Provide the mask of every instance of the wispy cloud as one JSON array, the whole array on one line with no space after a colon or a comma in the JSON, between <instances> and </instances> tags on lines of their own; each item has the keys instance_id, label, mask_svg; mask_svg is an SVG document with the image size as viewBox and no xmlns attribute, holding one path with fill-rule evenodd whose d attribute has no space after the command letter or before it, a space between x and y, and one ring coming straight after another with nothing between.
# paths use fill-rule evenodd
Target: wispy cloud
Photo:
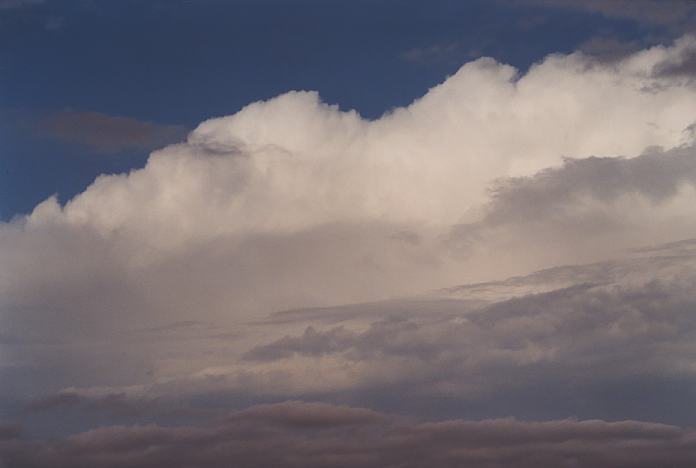
<instances>
[{"instance_id":1,"label":"wispy cloud","mask_svg":"<svg viewBox=\"0 0 696 468\"><path fill-rule=\"evenodd\" d=\"M696 18L696 5L690 0L671 0L665 1L643 0L614 0L610 1L598 0L524 0L529 4L558 8L575 9L598 13L610 17L623 18L645 23L672 27L679 31L683 32L685 28L689 29L694 26Z\"/></svg>"}]
</instances>

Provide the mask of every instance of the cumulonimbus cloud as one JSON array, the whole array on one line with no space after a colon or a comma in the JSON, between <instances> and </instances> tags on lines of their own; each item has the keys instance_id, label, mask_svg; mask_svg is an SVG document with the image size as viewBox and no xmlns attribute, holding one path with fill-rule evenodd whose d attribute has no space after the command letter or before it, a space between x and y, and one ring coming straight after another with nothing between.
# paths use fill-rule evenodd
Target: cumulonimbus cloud
<instances>
[{"instance_id":1,"label":"cumulonimbus cloud","mask_svg":"<svg viewBox=\"0 0 696 468\"><path fill-rule=\"evenodd\" d=\"M522 76L513 68L485 58L471 63L408 107L397 109L375 121L362 120L354 111L344 112L320 102L317 93L291 92L266 102L253 103L233 116L206 121L191 133L187 143L154 152L146 168L126 176L103 177L61 209L59 216L67 222L86 223L105 233L116 230L147 235L142 240L160 247L173 242L228 233L296 231L331 222L377 220L438 225L451 224L485 199L485 188L495 178L528 175L561 162L561 157L614 156L636 156L649 146L673 147L691 141L687 128L693 123L694 91L679 78L654 78L654 67L678 59L693 40L684 39L672 48L658 47L632 55L618 64L603 66L582 55L551 56ZM44 216L56 209L45 205ZM175 231L163 237L165 226Z\"/></svg>"},{"instance_id":2,"label":"cumulonimbus cloud","mask_svg":"<svg viewBox=\"0 0 696 468\"><path fill-rule=\"evenodd\" d=\"M145 306L134 304L115 305L113 296L154 303L155 311L165 295L156 289L181 290L183 278L174 278L177 266L209 257L198 269L207 282L182 296L216 298L227 304L232 315L297 306L378 298L376 278L380 276L385 297L410 290L419 280L425 289L463 279L475 280L570 259L567 250L534 264L518 258L518 270L502 271L476 261L461 265L439 243L453 225L477 221L478 213L488 200L487 188L494 179L529 176L538 171L562 163L563 157L636 156L649 146L673 147L690 142L696 91L680 77L654 76L655 66L680 59L695 40L686 37L673 46L648 49L609 66L579 54L551 56L522 76L513 68L485 58L471 63L408 107L395 110L372 122L320 102L316 93L292 92L266 102L253 103L233 116L203 122L185 142L154 152L145 168L127 174L103 176L61 208L53 198L41 203L29 216L2 225L0 252L5 271L0 289L14 306L58 308L75 293L90 304L70 304L72 310L91 308L93 314L105 307L131 311ZM274 294L244 294L272 281ZM45 284L48 278L63 278L43 293L32 282ZM237 287L236 301L219 288ZM143 275L153 282L149 291L141 291ZM96 294L82 295L87 282L92 283ZM201 305L224 315L221 305ZM317 249L317 255L294 254L307 249ZM294 257L298 255L312 266L306 268ZM154 272L165 265L170 274ZM225 276L226 285L213 286ZM186 312L173 319L187 319Z\"/></svg>"},{"instance_id":3,"label":"cumulonimbus cloud","mask_svg":"<svg viewBox=\"0 0 696 468\"><path fill-rule=\"evenodd\" d=\"M28 215L0 225L0 305L2 333L0 374L15 375L0 396L32 398L37 413L68 407L96 409L150 401L210 394L263 395L274 399L297 396L340 395L348 399L392 390L416 398L449 395L472 397L506 389L532 391L564 380L569 369L581 383L625 382L643 372L655 380L678 375L691 380L693 252L683 243L679 254L638 254L611 262L561 268L500 282L491 281L412 298L430 289L524 273L534 269L625 256L625 249L691 237L696 229L693 129L696 90L690 78L663 70L687 59L696 40L687 36L668 47L653 47L612 63L598 62L581 54L552 55L523 74L490 58L472 62L415 102L372 121L321 102L316 92L294 92L250 105L234 115L203 122L184 142L155 151L144 168L125 174L103 176L63 206L50 197ZM94 461L71 458L75 444L91 449L93 439L117 432L128 439L141 430L167 441L190 429L112 429L84 434L30 454L23 443L4 452L31 462L50 452L77 465ZM118 464L120 455L106 453L100 462ZM272 311L322 307L267 317ZM397 302L368 302L402 296L411 297Z\"/></svg>"}]
</instances>

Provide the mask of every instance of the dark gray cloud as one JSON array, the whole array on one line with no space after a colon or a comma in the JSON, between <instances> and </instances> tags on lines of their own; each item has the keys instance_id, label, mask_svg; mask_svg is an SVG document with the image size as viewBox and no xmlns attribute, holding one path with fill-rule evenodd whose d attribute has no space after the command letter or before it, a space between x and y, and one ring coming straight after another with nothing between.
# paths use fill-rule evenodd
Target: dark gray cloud
<instances>
[{"instance_id":1,"label":"dark gray cloud","mask_svg":"<svg viewBox=\"0 0 696 468\"><path fill-rule=\"evenodd\" d=\"M109 115L97 112L65 110L49 114L40 120L38 127L41 132L58 139L71 143L84 145L101 152L115 152L132 149L149 150L182 140L187 132L187 128L176 125L163 125L138 120L133 118Z\"/></svg>"},{"instance_id":2,"label":"dark gray cloud","mask_svg":"<svg viewBox=\"0 0 696 468\"><path fill-rule=\"evenodd\" d=\"M560 468L577 466L643 468L658 466L691 467L696 455L696 435L690 431L667 425L630 421L621 422L562 420L543 422L523 422L512 419L475 421L451 420L439 422L420 422L361 409L317 403L286 402L280 404L260 406L231 414L207 426L163 427L154 425L129 427L116 426L100 428L50 442L14 441L0 443L0 458L8 467L133 468L222 466L319 468L328 467L420 467L426 464L441 467L473 467Z\"/></svg>"}]
</instances>

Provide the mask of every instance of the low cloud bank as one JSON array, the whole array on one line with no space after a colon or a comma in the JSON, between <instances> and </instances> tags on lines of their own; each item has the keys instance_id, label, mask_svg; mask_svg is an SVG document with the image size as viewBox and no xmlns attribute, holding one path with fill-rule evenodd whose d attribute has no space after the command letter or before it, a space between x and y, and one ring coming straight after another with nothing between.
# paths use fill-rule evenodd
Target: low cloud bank
<instances>
[{"instance_id":1,"label":"low cloud bank","mask_svg":"<svg viewBox=\"0 0 696 468\"><path fill-rule=\"evenodd\" d=\"M8 467L23 468L51 466L58 468L102 467L143 468L182 466L227 467L231 464L247 467L386 467L418 467L429 464L445 467L554 467L558 468L579 466L640 468L667 465L675 468L690 467L696 455L696 433L673 426L632 421L615 422L566 420L542 422L524 422L511 419L475 421L452 420L439 422L419 422L362 409L314 403L287 402L279 404L254 407L228 415L209 425L197 427L162 427L153 425L136 427L104 427L51 442L33 442L22 440L0 441L0 458Z\"/></svg>"}]
</instances>

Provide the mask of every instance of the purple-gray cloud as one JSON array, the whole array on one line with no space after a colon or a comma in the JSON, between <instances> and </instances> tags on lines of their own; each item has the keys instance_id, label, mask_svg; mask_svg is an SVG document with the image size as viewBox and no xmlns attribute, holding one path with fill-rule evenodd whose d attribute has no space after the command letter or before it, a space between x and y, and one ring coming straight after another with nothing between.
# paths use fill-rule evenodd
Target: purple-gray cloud
<instances>
[{"instance_id":1,"label":"purple-gray cloud","mask_svg":"<svg viewBox=\"0 0 696 468\"><path fill-rule=\"evenodd\" d=\"M65 409L105 413L113 417L136 417L144 415L168 412L172 414L176 410L164 410L160 406L157 398L144 398L134 399L123 393L109 393L97 396L84 395L74 391L62 391L57 393L33 399L26 404L25 409L28 413L46 412Z\"/></svg>"},{"instance_id":2,"label":"purple-gray cloud","mask_svg":"<svg viewBox=\"0 0 696 468\"><path fill-rule=\"evenodd\" d=\"M0 423L0 445L4 441L19 438L22 434L22 430L21 426L16 424Z\"/></svg>"},{"instance_id":3,"label":"purple-gray cloud","mask_svg":"<svg viewBox=\"0 0 696 468\"><path fill-rule=\"evenodd\" d=\"M596 468L651 468L655 466L690 468L696 456L696 433L673 426L632 421L610 422L598 420L562 420L543 422L524 422L511 419L475 421L453 420L438 422L421 422L362 409L316 403L286 402L278 404L253 407L227 416L207 426L163 427L154 425L104 427L49 442L18 440L0 442L0 458L8 468L52 467L57 468L157 468L242 466L248 468L273 466L280 468L398 467L407 468L431 465L440 467L533 468L570 468L580 466L592 466Z\"/></svg>"},{"instance_id":4,"label":"purple-gray cloud","mask_svg":"<svg viewBox=\"0 0 696 468\"><path fill-rule=\"evenodd\" d=\"M42 133L66 142L84 145L101 152L116 152L126 150L149 150L183 140L187 132L187 128L176 125L163 125L138 120L133 118L109 115L97 112L66 110L51 113L41 119L38 125L38 130Z\"/></svg>"}]
</instances>

